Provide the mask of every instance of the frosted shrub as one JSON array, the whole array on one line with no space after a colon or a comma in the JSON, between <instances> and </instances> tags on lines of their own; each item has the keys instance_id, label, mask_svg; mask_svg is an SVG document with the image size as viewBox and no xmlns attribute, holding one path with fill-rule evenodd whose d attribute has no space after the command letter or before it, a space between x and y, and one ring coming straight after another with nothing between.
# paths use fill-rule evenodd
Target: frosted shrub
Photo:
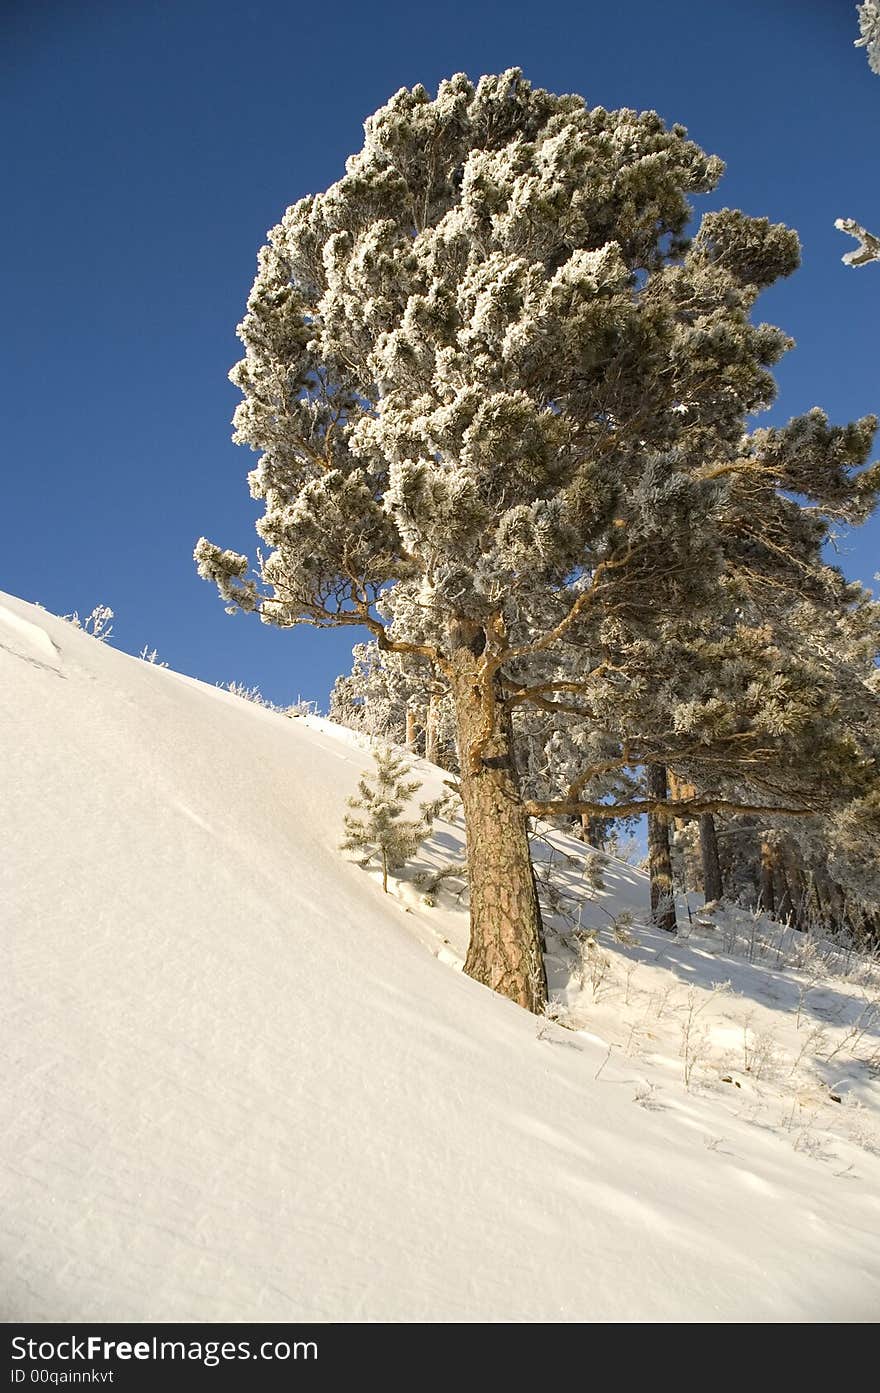
<instances>
[{"instance_id":1,"label":"frosted shrub","mask_svg":"<svg viewBox=\"0 0 880 1393\"><path fill-rule=\"evenodd\" d=\"M299 718L318 714L317 706L317 702L305 700L298 697L296 701L283 709L284 714L291 718Z\"/></svg>"},{"instance_id":2,"label":"frosted shrub","mask_svg":"<svg viewBox=\"0 0 880 1393\"><path fill-rule=\"evenodd\" d=\"M108 606L98 604L85 618L80 618L78 612L61 616L64 621L103 642L109 639L113 631L111 622L115 616L113 610Z\"/></svg>"},{"instance_id":3,"label":"frosted shrub","mask_svg":"<svg viewBox=\"0 0 880 1393\"><path fill-rule=\"evenodd\" d=\"M143 648L138 655L140 659L150 664L163 668L168 668L168 663L159 659L158 651L155 647L151 649L145 644Z\"/></svg>"},{"instance_id":4,"label":"frosted shrub","mask_svg":"<svg viewBox=\"0 0 880 1393\"><path fill-rule=\"evenodd\" d=\"M263 696L258 686L248 687L244 684L233 680L223 684L216 684L234 695L264 709L277 713L283 712L284 708L270 701Z\"/></svg>"}]
</instances>

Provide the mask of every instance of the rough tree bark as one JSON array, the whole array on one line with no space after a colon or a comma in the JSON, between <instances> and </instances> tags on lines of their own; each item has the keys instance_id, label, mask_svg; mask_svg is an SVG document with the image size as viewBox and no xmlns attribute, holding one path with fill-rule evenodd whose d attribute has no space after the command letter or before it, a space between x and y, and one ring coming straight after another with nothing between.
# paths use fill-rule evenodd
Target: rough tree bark
<instances>
[{"instance_id":1,"label":"rough tree bark","mask_svg":"<svg viewBox=\"0 0 880 1393\"><path fill-rule=\"evenodd\" d=\"M460 785L465 817L471 912L470 941L464 970L468 975L533 1012L540 1013L547 1001L541 914L529 848L526 816L513 754L512 727L509 711L500 704L495 706L487 739L487 713L482 672L483 631L459 622L451 628L449 673L455 706L461 767Z\"/></svg>"},{"instance_id":2,"label":"rough tree bark","mask_svg":"<svg viewBox=\"0 0 880 1393\"><path fill-rule=\"evenodd\" d=\"M414 709L408 707L406 711L405 741L407 749L413 753L416 749L416 745L419 726L418 717Z\"/></svg>"},{"instance_id":3,"label":"rough tree bark","mask_svg":"<svg viewBox=\"0 0 880 1393\"><path fill-rule=\"evenodd\" d=\"M684 835L686 831L689 819L677 815L668 826L670 835L670 854L677 852L679 856L679 868L685 894L690 890L688 851ZM695 785L680 777L667 766L667 787L669 796L676 801L696 798L697 791Z\"/></svg>"},{"instance_id":4,"label":"rough tree bark","mask_svg":"<svg viewBox=\"0 0 880 1393\"><path fill-rule=\"evenodd\" d=\"M673 934L677 928L668 821L663 814L651 813L648 817L648 834L650 893L652 916L655 925ZM647 786L649 799L658 801L667 799L667 771L665 765L650 763L647 767Z\"/></svg>"},{"instance_id":5,"label":"rough tree bark","mask_svg":"<svg viewBox=\"0 0 880 1393\"><path fill-rule=\"evenodd\" d=\"M439 744L439 726L437 706L437 698L431 693L428 702L425 727L425 759L433 764L439 764L440 749Z\"/></svg>"},{"instance_id":6,"label":"rough tree bark","mask_svg":"<svg viewBox=\"0 0 880 1393\"><path fill-rule=\"evenodd\" d=\"M581 814L582 838L585 843L598 850L603 850L605 845L605 826L604 821L588 814Z\"/></svg>"},{"instance_id":7,"label":"rough tree bark","mask_svg":"<svg viewBox=\"0 0 880 1393\"><path fill-rule=\"evenodd\" d=\"M699 816L699 828L704 895L706 903L722 899L723 894L723 884L714 816L710 813L704 813Z\"/></svg>"},{"instance_id":8,"label":"rough tree bark","mask_svg":"<svg viewBox=\"0 0 880 1393\"><path fill-rule=\"evenodd\" d=\"M790 923L794 913L794 900L781 853L777 853L774 863L774 890L777 918L784 923Z\"/></svg>"}]
</instances>

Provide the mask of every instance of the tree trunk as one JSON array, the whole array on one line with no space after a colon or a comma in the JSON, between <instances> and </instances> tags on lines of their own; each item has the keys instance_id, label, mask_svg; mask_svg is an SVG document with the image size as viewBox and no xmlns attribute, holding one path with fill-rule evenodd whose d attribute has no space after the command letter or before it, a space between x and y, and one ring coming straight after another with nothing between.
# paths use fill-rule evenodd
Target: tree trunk
<instances>
[{"instance_id":1,"label":"tree trunk","mask_svg":"<svg viewBox=\"0 0 880 1393\"><path fill-rule=\"evenodd\" d=\"M605 825L604 820L587 814L581 814L582 839L585 843L598 850L603 850L605 845Z\"/></svg>"},{"instance_id":2,"label":"tree trunk","mask_svg":"<svg viewBox=\"0 0 880 1393\"><path fill-rule=\"evenodd\" d=\"M839 886L833 881L824 868L817 866L814 872L814 877L816 892L822 908L822 917L826 927L833 930L840 928L845 920L845 899Z\"/></svg>"},{"instance_id":3,"label":"tree trunk","mask_svg":"<svg viewBox=\"0 0 880 1393\"><path fill-rule=\"evenodd\" d=\"M793 922L795 927L802 930L806 928L806 915L808 896L808 889L806 880L799 868L795 868L793 872L790 868L788 878L793 891Z\"/></svg>"},{"instance_id":4,"label":"tree trunk","mask_svg":"<svg viewBox=\"0 0 880 1393\"><path fill-rule=\"evenodd\" d=\"M781 855L777 854L774 864L774 888L778 919L784 923L791 923L794 912L794 899Z\"/></svg>"},{"instance_id":5,"label":"tree trunk","mask_svg":"<svg viewBox=\"0 0 880 1393\"><path fill-rule=\"evenodd\" d=\"M451 631L452 687L456 713L461 768L460 787L464 806L470 895L470 940L464 971L471 977L535 1013L541 1013L547 999L541 916L527 835L527 823L512 748L512 726L509 713L496 705L492 732L483 746L478 766L473 768L472 752L485 735L485 711L482 698L481 655L484 641L482 630L460 622Z\"/></svg>"},{"instance_id":6,"label":"tree trunk","mask_svg":"<svg viewBox=\"0 0 880 1393\"><path fill-rule=\"evenodd\" d=\"M704 813L699 816L699 827L704 895L706 903L719 900L723 897L723 884L714 817L711 813Z\"/></svg>"},{"instance_id":7,"label":"tree trunk","mask_svg":"<svg viewBox=\"0 0 880 1393\"><path fill-rule=\"evenodd\" d=\"M760 875L758 908L769 915L774 915L775 906L774 885L774 865L775 859L774 850L768 841L762 840L760 850Z\"/></svg>"},{"instance_id":8,"label":"tree trunk","mask_svg":"<svg viewBox=\"0 0 880 1393\"><path fill-rule=\"evenodd\" d=\"M791 902L790 919L794 927L801 929L805 927L805 911L808 895L807 883L798 863L797 858L790 843L784 842L781 852L782 862L784 867L785 877Z\"/></svg>"},{"instance_id":9,"label":"tree trunk","mask_svg":"<svg viewBox=\"0 0 880 1393\"><path fill-rule=\"evenodd\" d=\"M652 917L655 925L673 934L677 927L668 820L664 815L651 813L648 817L648 835L650 890ZM667 771L664 765L650 763L647 767L647 788L649 799L666 801L667 791Z\"/></svg>"},{"instance_id":10,"label":"tree trunk","mask_svg":"<svg viewBox=\"0 0 880 1393\"><path fill-rule=\"evenodd\" d=\"M418 727L418 721L416 712L411 708L407 708L406 713L405 741L407 750L414 752L416 748L416 744Z\"/></svg>"},{"instance_id":11,"label":"tree trunk","mask_svg":"<svg viewBox=\"0 0 880 1393\"><path fill-rule=\"evenodd\" d=\"M425 731L425 759L432 763L439 764L439 725L437 707L437 698L431 694L428 702Z\"/></svg>"},{"instance_id":12,"label":"tree trunk","mask_svg":"<svg viewBox=\"0 0 880 1393\"><path fill-rule=\"evenodd\" d=\"M384 845L381 850L383 883L383 889L385 893L388 893L388 867L387 854Z\"/></svg>"},{"instance_id":13,"label":"tree trunk","mask_svg":"<svg viewBox=\"0 0 880 1393\"><path fill-rule=\"evenodd\" d=\"M667 783L669 794L676 801L696 798L696 786L682 779L673 771L667 768ZM683 832L687 825L687 819L682 817L674 817L674 824L677 831Z\"/></svg>"}]
</instances>

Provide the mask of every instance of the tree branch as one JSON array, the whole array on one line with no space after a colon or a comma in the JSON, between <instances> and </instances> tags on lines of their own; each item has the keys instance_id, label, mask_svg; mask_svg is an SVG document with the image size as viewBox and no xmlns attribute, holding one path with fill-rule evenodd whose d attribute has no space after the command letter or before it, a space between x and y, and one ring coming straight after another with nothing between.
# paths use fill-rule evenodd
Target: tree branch
<instances>
[{"instance_id":1,"label":"tree branch","mask_svg":"<svg viewBox=\"0 0 880 1393\"><path fill-rule=\"evenodd\" d=\"M490 661L493 671L498 669L503 663L546 650L559 640L584 609L594 600L606 583L601 579L608 571L618 569L628 563L637 549L628 545L626 552L619 558L608 558L598 563L595 569L589 586L580 593L562 620L535 642L514 648L508 648L494 655Z\"/></svg>"},{"instance_id":2,"label":"tree branch","mask_svg":"<svg viewBox=\"0 0 880 1393\"><path fill-rule=\"evenodd\" d=\"M603 819L637 816L647 813L659 814L674 817L696 817L703 813L721 813L808 816L815 814L821 810L812 806L773 806L749 804L723 799L706 799L697 798L684 800L662 800L640 799L620 804L612 804L574 800L545 801L525 800L523 806L527 816L540 818L582 815Z\"/></svg>"}]
</instances>

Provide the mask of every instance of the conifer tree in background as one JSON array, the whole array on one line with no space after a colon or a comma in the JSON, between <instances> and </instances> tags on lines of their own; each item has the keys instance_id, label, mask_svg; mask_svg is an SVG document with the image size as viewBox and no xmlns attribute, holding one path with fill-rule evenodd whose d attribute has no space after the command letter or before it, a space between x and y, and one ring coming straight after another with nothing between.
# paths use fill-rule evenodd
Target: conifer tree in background
<instances>
[{"instance_id":1,"label":"conifer tree in background","mask_svg":"<svg viewBox=\"0 0 880 1393\"><path fill-rule=\"evenodd\" d=\"M357 795L347 799L347 805L361 815L346 814L344 821L345 837L340 849L367 853L363 865L378 856L382 865L383 891L388 891L388 872L400 868L413 856L424 838L430 833L433 808L423 804L421 820L405 820L403 813L406 805L421 787L420 780L406 778L410 771L404 760L388 746L374 750L375 773L360 778Z\"/></svg>"},{"instance_id":2,"label":"conifer tree in background","mask_svg":"<svg viewBox=\"0 0 880 1393\"><path fill-rule=\"evenodd\" d=\"M727 894L766 909L801 928L818 928L826 932L848 931L880 941L880 679L880 606L863 586L841 583L845 604L836 603L827 590L821 603L791 605L786 621L792 646L810 645L814 683L832 687L835 701L828 711L827 724L816 736L827 744L856 745L862 750L863 785L844 803L817 801L813 816L794 820L776 816L732 818L722 829L721 846ZM774 584L772 597L765 602L770 612L782 589ZM786 627L776 618L783 637Z\"/></svg>"},{"instance_id":3,"label":"conifer tree in background","mask_svg":"<svg viewBox=\"0 0 880 1393\"><path fill-rule=\"evenodd\" d=\"M392 666L392 659L398 659L399 655L383 654L375 641L356 644L352 650L352 667L350 672L337 678L330 694L329 717L334 722L373 737L378 737L397 745L405 744L407 713L412 701L412 685L397 666Z\"/></svg>"},{"instance_id":4,"label":"conifer tree in background","mask_svg":"<svg viewBox=\"0 0 880 1393\"><path fill-rule=\"evenodd\" d=\"M365 124L365 145L328 192L300 200L268 236L240 334L247 354L231 375L243 393L234 437L262 454L249 484L266 509L257 529L269 551L252 577L247 557L200 540L195 560L227 602L277 625L363 625L385 651L420 659L454 702L470 874L471 936L465 971L533 1011L546 1002L541 920L528 846L527 817L676 815L750 808L808 807L821 778L803 779L802 745L822 729L828 690L811 699L800 657L776 672L754 651L760 683L734 682L735 702L711 698L713 676L724 660L733 677L739 648L729 556L754 551L758 570L774 549L821 535L827 505L864 517L876 501L878 470L862 471L876 423L872 418L837 432L815 420L744 438L744 420L774 399L771 367L791 344L780 330L751 321L758 293L798 265L798 239L788 229L729 210L707 214L692 244L681 239L691 214L688 195L713 190L724 167L653 112L590 110L580 97L542 92L515 70L473 84L462 74L442 83L434 101L422 87L403 89ZM664 763L680 770L700 792L685 804L642 796L615 807L583 795L599 770L583 768L544 799L524 799L515 749L515 717L526 706L599 732L621 769ZM839 790L858 781L859 749L835 753ZM790 778L780 754L787 741L798 749ZM376 610L393 584L393 620ZM700 660L689 677L688 647Z\"/></svg>"},{"instance_id":5,"label":"conifer tree in background","mask_svg":"<svg viewBox=\"0 0 880 1393\"><path fill-rule=\"evenodd\" d=\"M424 756L428 761L446 768L454 768L454 717L448 692L437 680L422 659L381 650L375 640L353 646L351 671L337 678L330 695L329 716L336 723L372 736L378 736Z\"/></svg>"}]
</instances>

